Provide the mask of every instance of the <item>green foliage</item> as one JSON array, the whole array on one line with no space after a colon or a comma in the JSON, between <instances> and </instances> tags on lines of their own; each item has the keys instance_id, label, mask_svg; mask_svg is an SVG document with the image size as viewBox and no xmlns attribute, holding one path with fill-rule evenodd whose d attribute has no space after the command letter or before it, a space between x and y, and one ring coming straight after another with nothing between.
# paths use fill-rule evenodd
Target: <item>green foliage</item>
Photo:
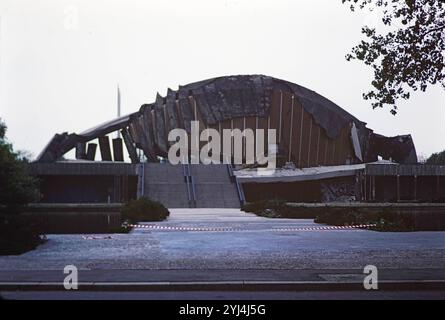
<instances>
[{"instance_id":1,"label":"green foliage","mask_svg":"<svg viewBox=\"0 0 445 320\"><path fill-rule=\"evenodd\" d=\"M159 202L153 201L146 197L143 197L136 200L130 200L121 210L121 214L122 220L127 221L134 223L145 221L161 221L165 219L169 216L169 212L167 208Z\"/></svg>"},{"instance_id":2,"label":"green foliage","mask_svg":"<svg viewBox=\"0 0 445 320\"><path fill-rule=\"evenodd\" d=\"M367 100L372 100L372 107L375 108L387 105L391 106L391 113L395 115L397 111L396 99L409 99L411 91L425 91L429 85L441 84L444 89L445 87L445 2L436 0L342 0L343 3L350 3L352 12L357 7L362 9L368 6L370 10L381 9L382 13L382 21L389 31L380 34L375 28L364 26L361 32L368 38L352 49L352 53L346 56L346 60L357 59L374 68L374 79L371 85L375 88L362 96Z\"/></svg>"},{"instance_id":3,"label":"green foliage","mask_svg":"<svg viewBox=\"0 0 445 320\"><path fill-rule=\"evenodd\" d=\"M26 164L27 160L18 153L14 152L12 145L6 140L6 125L0 120L0 255L9 254L19 254L27 251L33 249L43 241L40 236L39 228L37 227L19 214L24 205L30 202L37 200L39 194L36 180L28 175L26 171Z\"/></svg>"},{"instance_id":4,"label":"green foliage","mask_svg":"<svg viewBox=\"0 0 445 320\"><path fill-rule=\"evenodd\" d=\"M0 206L6 209L6 213L14 213L20 211L20 208L30 202L37 200L39 195L36 179L28 175L26 171L26 159L21 157L19 153L14 152L11 144L7 140L5 136L6 130L6 126L0 119Z\"/></svg>"},{"instance_id":5,"label":"green foliage","mask_svg":"<svg viewBox=\"0 0 445 320\"><path fill-rule=\"evenodd\" d=\"M426 160L426 164L439 165L445 165L445 150L443 151L438 153L434 153Z\"/></svg>"},{"instance_id":6,"label":"green foliage","mask_svg":"<svg viewBox=\"0 0 445 320\"><path fill-rule=\"evenodd\" d=\"M383 210L376 212L357 211L352 209L339 209L337 210L331 210L317 215L314 221L317 223L322 223L337 226L343 226L365 224L375 224L377 225L371 229L378 231L414 231L414 215L407 213L400 213L391 211Z\"/></svg>"},{"instance_id":7,"label":"green foliage","mask_svg":"<svg viewBox=\"0 0 445 320\"><path fill-rule=\"evenodd\" d=\"M281 206L285 205L285 201L276 199L277 200L265 200L245 203L242 207L242 210L246 212L258 213L265 209L269 209L281 207Z\"/></svg>"},{"instance_id":8,"label":"green foliage","mask_svg":"<svg viewBox=\"0 0 445 320\"><path fill-rule=\"evenodd\" d=\"M251 212L259 216L271 218L282 218L305 219L314 218L314 213L303 208L289 206L285 200L276 199L274 200L266 200L243 204L242 210L246 212Z\"/></svg>"},{"instance_id":9,"label":"green foliage","mask_svg":"<svg viewBox=\"0 0 445 320\"><path fill-rule=\"evenodd\" d=\"M27 219L18 214L19 215L0 215L0 255L17 255L33 249L45 241L40 235L40 227L34 223L30 223Z\"/></svg>"},{"instance_id":10,"label":"green foliage","mask_svg":"<svg viewBox=\"0 0 445 320\"><path fill-rule=\"evenodd\" d=\"M360 210L341 208L332 208L328 209L322 208L317 208L297 207L288 205L284 200L267 200L244 204L242 211L251 212L263 217L274 218L307 219L315 218L313 222L339 226L343 226L363 224L377 224L372 229L378 231L413 231L415 226L414 217L411 213L401 213L383 209L377 212L360 209Z\"/></svg>"}]
</instances>

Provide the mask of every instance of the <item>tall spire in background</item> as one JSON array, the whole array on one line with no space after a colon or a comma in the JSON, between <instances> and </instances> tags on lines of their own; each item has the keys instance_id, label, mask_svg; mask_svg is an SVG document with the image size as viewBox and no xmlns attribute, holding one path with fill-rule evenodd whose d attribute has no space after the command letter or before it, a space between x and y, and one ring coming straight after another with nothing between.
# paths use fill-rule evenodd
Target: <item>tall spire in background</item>
<instances>
[{"instance_id":1,"label":"tall spire in background","mask_svg":"<svg viewBox=\"0 0 445 320\"><path fill-rule=\"evenodd\" d=\"M121 97L119 85L118 83L117 88L117 117L119 118L121 115ZM118 129L117 133L117 137L120 138L120 132Z\"/></svg>"}]
</instances>

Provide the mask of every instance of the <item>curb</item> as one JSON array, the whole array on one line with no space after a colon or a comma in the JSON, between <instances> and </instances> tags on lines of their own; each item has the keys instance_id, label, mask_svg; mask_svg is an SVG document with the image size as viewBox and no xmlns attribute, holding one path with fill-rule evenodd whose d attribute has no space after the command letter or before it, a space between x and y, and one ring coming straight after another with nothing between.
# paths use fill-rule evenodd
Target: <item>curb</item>
<instances>
[{"instance_id":1,"label":"curb","mask_svg":"<svg viewBox=\"0 0 445 320\"><path fill-rule=\"evenodd\" d=\"M205 281L201 282L80 282L78 285L78 291L230 291L326 291L366 291L363 286L363 282L341 282L315 281L211 281ZM441 290L445 291L445 280L383 280L378 283L378 291L388 291ZM61 282L0 282L0 291L67 291Z\"/></svg>"}]
</instances>

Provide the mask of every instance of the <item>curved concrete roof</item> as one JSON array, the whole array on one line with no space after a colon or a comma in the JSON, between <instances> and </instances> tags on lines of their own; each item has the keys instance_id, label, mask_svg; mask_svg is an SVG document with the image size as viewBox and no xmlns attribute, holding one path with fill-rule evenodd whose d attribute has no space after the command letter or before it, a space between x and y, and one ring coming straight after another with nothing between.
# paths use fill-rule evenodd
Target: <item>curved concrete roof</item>
<instances>
[{"instance_id":1,"label":"curved concrete roof","mask_svg":"<svg viewBox=\"0 0 445 320\"><path fill-rule=\"evenodd\" d=\"M180 86L177 91L169 89L165 98L158 94L154 103L145 104L136 112L113 120L85 131L80 134L70 133L56 134L39 156L37 161L53 162L59 159L67 152L73 148L99 137L103 137L114 131L121 130L128 133L128 129L138 122L142 133L137 133L145 140L138 147L149 144L152 151L155 146L165 153L166 145L164 136L167 128L184 128L189 131L190 121L194 119L191 103L194 103L199 110L199 114L207 127L223 121L239 117L268 117L272 111L272 95L278 91L290 94L298 100L304 110L312 116L314 122L325 130L327 137L335 139L346 125L355 124L356 131L356 142L362 146L362 151L366 153L370 146L371 129L366 128L366 123L362 122L333 102L314 91L294 83L263 75L233 75L213 78ZM400 152L401 158L406 159L405 153L410 152L414 149L412 142L409 138L407 152ZM384 147L376 146L394 157L384 143L388 144L385 136L381 143ZM376 157L374 153L383 154L379 151L372 150L372 157ZM134 144L130 141L126 141L127 147ZM146 155L152 154L143 149Z\"/></svg>"},{"instance_id":2,"label":"curved concrete roof","mask_svg":"<svg viewBox=\"0 0 445 320\"><path fill-rule=\"evenodd\" d=\"M235 76L226 76L213 78L180 86L177 92L169 89L165 99L158 94L155 104L142 105L141 112L146 108L154 108L158 105L169 104L169 99L174 104L175 98L179 100L179 104L188 104L187 97L193 95L197 101L200 112L206 124L212 125L218 122L237 117L250 116L268 116L270 109L272 90L280 90L289 92L295 95L302 105L304 109L312 115L316 123L325 129L329 138L335 138L343 126L353 121L359 129L364 128L365 124L330 100L315 92L300 85L283 80L263 75L237 75Z\"/></svg>"}]
</instances>

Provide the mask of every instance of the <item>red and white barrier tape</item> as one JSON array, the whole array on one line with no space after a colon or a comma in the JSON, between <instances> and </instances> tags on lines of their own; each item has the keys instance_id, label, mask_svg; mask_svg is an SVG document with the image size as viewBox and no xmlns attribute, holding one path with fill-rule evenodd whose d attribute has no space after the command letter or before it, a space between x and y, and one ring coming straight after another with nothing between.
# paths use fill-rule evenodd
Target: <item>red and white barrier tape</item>
<instances>
[{"instance_id":1,"label":"red and white barrier tape","mask_svg":"<svg viewBox=\"0 0 445 320\"><path fill-rule=\"evenodd\" d=\"M135 228L149 229L158 230L164 230L185 231L234 231L237 229L229 228L209 228L189 227L177 227L165 226L149 225L131 224L127 224L127 226Z\"/></svg>"},{"instance_id":2,"label":"red and white barrier tape","mask_svg":"<svg viewBox=\"0 0 445 320\"><path fill-rule=\"evenodd\" d=\"M193 231L216 232L223 232L246 231L272 231L276 232L291 231L324 231L337 230L360 229L364 229L376 226L376 224L367 224L344 226L328 226L306 227L284 228L278 228L262 230L250 230L231 228L212 228L190 227L177 227L165 226L151 225L131 224L127 224L127 226L140 229L162 230L173 231Z\"/></svg>"},{"instance_id":3,"label":"red and white barrier tape","mask_svg":"<svg viewBox=\"0 0 445 320\"><path fill-rule=\"evenodd\" d=\"M288 228L283 228L271 229L274 231L317 231L334 230L338 230L359 229L364 229L374 227L377 225L375 224L363 224L359 225L339 226L326 226L308 227Z\"/></svg>"}]
</instances>

